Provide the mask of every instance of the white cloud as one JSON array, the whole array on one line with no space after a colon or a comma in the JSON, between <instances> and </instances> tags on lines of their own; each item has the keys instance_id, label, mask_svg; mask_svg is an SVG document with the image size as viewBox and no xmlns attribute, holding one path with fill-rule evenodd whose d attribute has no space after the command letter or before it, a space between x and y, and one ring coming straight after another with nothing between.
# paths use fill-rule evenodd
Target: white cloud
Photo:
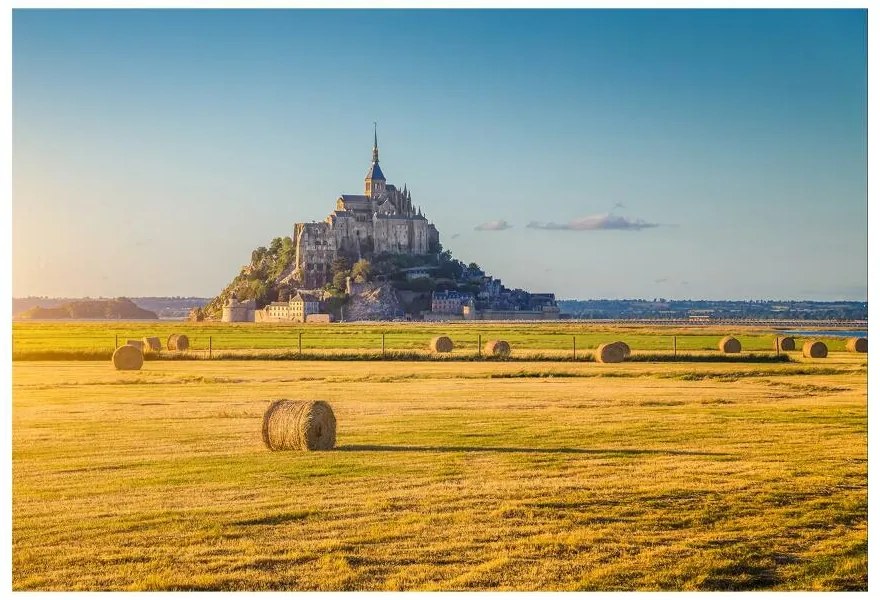
<instances>
[{"instance_id":1,"label":"white cloud","mask_svg":"<svg viewBox=\"0 0 880 600\"><path fill-rule=\"evenodd\" d=\"M508 229L512 227L506 220L500 219L498 220L491 220L476 226L474 229L477 231L500 231Z\"/></svg>"},{"instance_id":2,"label":"white cloud","mask_svg":"<svg viewBox=\"0 0 880 600\"><path fill-rule=\"evenodd\" d=\"M577 218L563 224L550 222L530 222L527 227L533 229L556 230L588 231L599 230L621 230L638 231L644 229L658 227L657 223L650 223L640 219L631 219L610 214L601 214Z\"/></svg>"}]
</instances>

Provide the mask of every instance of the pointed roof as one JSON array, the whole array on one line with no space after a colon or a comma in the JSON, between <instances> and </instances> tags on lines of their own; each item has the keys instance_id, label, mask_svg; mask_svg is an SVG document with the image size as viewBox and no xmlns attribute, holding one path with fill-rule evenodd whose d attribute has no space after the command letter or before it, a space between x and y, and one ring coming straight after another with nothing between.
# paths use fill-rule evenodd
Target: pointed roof
<instances>
[{"instance_id":1,"label":"pointed roof","mask_svg":"<svg viewBox=\"0 0 880 600\"><path fill-rule=\"evenodd\" d=\"M366 179L379 180L386 181L385 177L379 165L379 158L377 137L376 124L374 121L374 145L372 151L372 163L365 178Z\"/></svg>"},{"instance_id":2,"label":"pointed roof","mask_svg":"<svg viewBox=\"0 0 880 600\"><path fill-rule=\"evenodd\" d=\"M373 163L367 173L366 178L368 179L385 181L386 179L381 169L377 163Z\"/></svg>"}]
</instances>

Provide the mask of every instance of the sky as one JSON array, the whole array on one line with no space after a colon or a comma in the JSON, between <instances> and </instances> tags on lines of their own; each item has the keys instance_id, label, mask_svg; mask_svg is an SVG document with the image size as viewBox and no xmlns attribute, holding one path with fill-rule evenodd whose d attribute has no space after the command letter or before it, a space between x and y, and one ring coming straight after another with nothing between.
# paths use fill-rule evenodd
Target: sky
<instances>
[{"instance_id":1,"label":"sky","mask_svg":"<svg viewBox=\"0 0 880 600\"><path fill-rule=\"evenodd\" d=\"M509 286L556 294L560 298L776 299L867 300L867 11L527 10L252 10L17 10L13 12L12 292L14 296L214 296L249 262L251 249L292 232L294 222L324 220L341 193L361 193L377 121L381 164L389 183L410 188L414 202L438 228L443 246L464 262L475 262Z\"/></svg>"}]
</instances>

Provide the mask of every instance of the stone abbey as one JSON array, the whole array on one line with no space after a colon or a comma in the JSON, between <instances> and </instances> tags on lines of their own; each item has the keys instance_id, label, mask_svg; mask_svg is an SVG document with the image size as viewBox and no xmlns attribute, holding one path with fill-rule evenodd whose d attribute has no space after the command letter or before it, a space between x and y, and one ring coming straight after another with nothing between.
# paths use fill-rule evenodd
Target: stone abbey
<instances>
[{"instance_id":1,"label":"stone abbey","mask_svg":"<svg viewBox=\"0 0 880 600\"><path fill-rule=\"evenodd\" d=\"M402 190L388 183L379 165L379 153L376 133L374 128L374 143L372 151L372 162L364 180L364 193L360 195L341 195L336 202L336 209L322 222L296 223L294 227L295 265L291 280L296 281L300 287L313 289L321 287L330 281L332 263L339 255L355 260L382 253L424 255L436 252L440 250L438 229L413 204L410 192L405 185Z\"/></svg>"}]
</instances>

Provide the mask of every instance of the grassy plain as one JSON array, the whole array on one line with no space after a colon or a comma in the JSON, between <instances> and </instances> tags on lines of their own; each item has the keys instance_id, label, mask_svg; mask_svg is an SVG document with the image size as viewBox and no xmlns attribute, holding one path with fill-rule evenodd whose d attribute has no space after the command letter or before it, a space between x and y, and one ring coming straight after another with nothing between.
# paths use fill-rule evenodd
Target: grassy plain
<instances>
[{"instance_id":1,"label":"grassy plain","mask_svg":"<svg viewBox=\"0 0 880 600\"><path fill-rule=\"evenodd\" d=\"M151 361L140 372L116 372L103 362L13 362L13 585L15 589L224 589L585 589L867 589L867 357L834 353L829 359L781 364L693 363L542 363ZM270 400L281 397L326 399L338 418L338 449L320 453L272 453L260 441L261 415Z\"/></svg>"},{"instance_id":2,"label":"grassy plain","mask_svg":"<svg viewBox=\"0 0 880 600\"><path fill-rule=\"evenodd\" d=\"M712 327L656 327L621 325L602 325L559 322L537 323L456 323L434 324L412 323L343 324L323 325L316 324L194 323L160 321L120 322L35 322L21 321L13 323L13 358L38 359L50 351L71 358L86 358L89 354L100 359L113 350L116 340L123 345L126 339L158 335L164 342L171 333L186 333L195 352L207 350L210 338L212 349L219 352L231 351L298 350L300 334L304 352L375 352L381 350L384 333L386 351L425 351L432 336L449 334L456 346L458 355L476 355L479 340L504 339L511 343L515 356L538 353L571 355L572 343L581 354L605 342L622 339L637 351L672 351L674 335L677 350L685 352L716 351L721 337L733 332L741 342L744 352L773 352L776 332L766 328L739 327L735 330ZM825 337L830 351L845 351L845 339ZM797 338L798 352L806 338Z\"/></svg>"}]
</instances>

